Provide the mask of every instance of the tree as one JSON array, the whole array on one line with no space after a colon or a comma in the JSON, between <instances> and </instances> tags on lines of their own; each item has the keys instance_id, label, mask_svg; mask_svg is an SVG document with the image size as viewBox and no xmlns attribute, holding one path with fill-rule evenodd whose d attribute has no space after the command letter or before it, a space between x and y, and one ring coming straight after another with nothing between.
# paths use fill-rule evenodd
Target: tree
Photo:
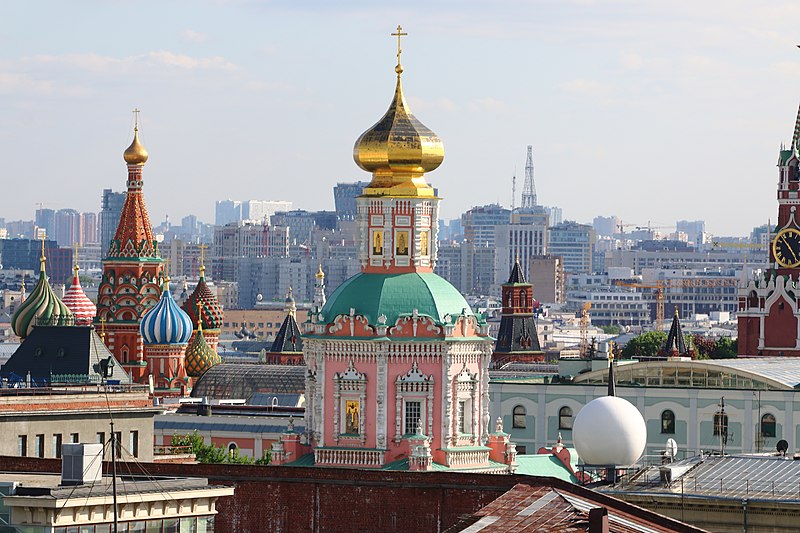
<instances>
[{"instance_id":1,"label":"tree","mask_svg":"<svg viewBox=\"0 0 800 533\"><path fill-rule=\"evenodd\" d=\"M738 339L734 339L730 337L720 337L716 343L715 349L711 355L711 359L737 358L738 354Z\"/></svg>"},{"instance_id":2,"label":"tree","mask_svg":"<svg viewBox=\"0 0 800 533\"><path fill-rule=\"evenodd\" d=\"M616 325L609 325L607 326L601 326L602 331L606 334L615 335L619 335L620 331L620 326Z\"/></svg>"},{"instance_id":3,"label":"tree","mask_svg":"<svg viewBox=\"0 0 800 533\"><path fill-rule=\"evenodd\" d=\"M254 461L252 458L240 455L238 448L233 449L229 451L211 444L205 444L203 437L195 430L192 434L178 435L176 434L172 436L170 445L174 447L183 446L191 447L192 452L200 463L208 463L249 464L266 465L270 463L271 457L271 452L267 451L260 459Z\"/></svg>"},{"instance_id":4,"label":"tree","mask_svg":"<svg viewBox=\"0 0 800 533\"><path fill-rule=\"evenodd\" d=\"M623 357L628 358L650 357L657 356L659 352L663 347L666 342L667 334L661 331L650 331L642 334L630 340L622 350Z\"/></svg>"}]
</instances>

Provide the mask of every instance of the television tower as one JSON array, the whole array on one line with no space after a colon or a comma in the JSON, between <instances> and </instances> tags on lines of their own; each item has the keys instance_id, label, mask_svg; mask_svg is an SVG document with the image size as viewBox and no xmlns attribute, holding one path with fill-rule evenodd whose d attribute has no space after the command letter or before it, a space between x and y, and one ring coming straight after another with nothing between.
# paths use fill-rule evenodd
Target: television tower
<instances>
[{"instance_id":1,"label":"television tower","mask_svg":"<svg viewBox=\"0 0 800 533\"><path fill-rule=\"evenodd\" d=\"M525 179L521 199L521 209L531 209L537 205L537 200L534 182L534 170L532 150L532 146L527 146L527 157L525 169Z\"/></svg>"}]
</instances>

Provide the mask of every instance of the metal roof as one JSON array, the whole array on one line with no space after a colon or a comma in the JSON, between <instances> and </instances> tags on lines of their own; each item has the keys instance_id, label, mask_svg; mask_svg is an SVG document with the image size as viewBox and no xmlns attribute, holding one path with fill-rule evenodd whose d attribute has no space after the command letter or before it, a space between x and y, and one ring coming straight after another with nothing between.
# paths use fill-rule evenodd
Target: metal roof
<instances>
[{"instance_id":1,"label":"metal roof","mask_svg":"<svg viewBox=\"0 0 800 533\"><path fill-rule=\"evenodd\" d=\"M800 358L775 357L709 360L668 360L639 362L615 365L615 373L618 384L623 385L628 384L650 386L663 386L693 388L728 388L751 389L790 390L800 387ZM581 374L575 378L574 383L607 383L607 368Z\"/></svg>"},{"instance_id":2,"label":"metal roof","mask_svg":"<svg viewBox=\"0 0 800 533\"><path fill-rule=\"evenodd\" d=\"M762 455L732 455L730 456L697 456L659 467L651 467L637 475L632 483L615 487L607 492L644 492L682 494L689 495L772 500L800 500L800 461L782 457ZM665 468L674 472L669 483L665 481L662 472Z\"/></svg>"},{"instance_id":3,"label":"metal roof","mask_svg":"<svg viewBox=\"0 0 800 533\"><path fill-rule=\"evenodd\" d=\"M190 420L167 420L155 418L154 423L154 429L157 431L165 431L178 433L183 432L189 433L193 431L231 432L253 434L280 434L287 431L287 425L256 423L251 424L243 423L233 423L227 420L215 420L214 417L197 417ZM301 425L295 427L295 431L302 434L305 428Z\"/></svg>"},{"instance_id":4,"label":"metal roof","mask_svg":"<svg viewBox=\"0 0 800 533\"><path fill-rule=\"evenodd\" d=\"M303 394L305 390L305 375L308 368L304 365L279 365L236 363L226 363L212 366L199 378L192 391L190 396L197 398L207 397L211 399L248 399L256 393L279 394Z\"/></svg>"}]
</instances>

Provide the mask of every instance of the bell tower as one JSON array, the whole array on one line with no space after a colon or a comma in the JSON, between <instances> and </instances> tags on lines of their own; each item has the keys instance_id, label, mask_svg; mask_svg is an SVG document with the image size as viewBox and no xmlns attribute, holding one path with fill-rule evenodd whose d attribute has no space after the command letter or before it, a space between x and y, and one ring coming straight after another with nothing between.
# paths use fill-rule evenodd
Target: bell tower
<instances>
[{"instance_id":1,"label":"bell tower","mask_svg":"<svg viewBox=\"0 0 800 533\"><path fill-rule=\"evenodd\" d=\"M770 228L769 267L763 276L749 281L747 285L739 289L738 322L738 355L785 356L800 356L800 293L797 286L800 275L800 188L800 154L797 149L800 138L800 111L799 109L790 146L781 146L777 165L779 177L777 190L778 210L777 224Z\"/></svg>"}]
</instances>

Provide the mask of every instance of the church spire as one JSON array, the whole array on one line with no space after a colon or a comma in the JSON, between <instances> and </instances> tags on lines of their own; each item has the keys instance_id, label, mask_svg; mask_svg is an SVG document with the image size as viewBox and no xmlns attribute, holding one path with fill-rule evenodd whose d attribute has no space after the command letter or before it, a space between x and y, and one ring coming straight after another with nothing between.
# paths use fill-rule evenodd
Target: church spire
<instances>
[{"instance_id":1,"label":"church spire","mask_svg":"<svg viewBox=\"0 0 800 533\"><path fill-rule=\"evenodd\" d=\"M388 110L378 122L360 136L354 145L354 159L359 167L373 174L372 182L364 189L364 196L389 196L434 197L433 189L424 180L424 173L434 170L440 165L444 157L444 150L442 142L436 134L424 125L412 114L403 94L401 76L403 69L400 59L401 54L400 37L407 35L399 25L396 33L390 34L398 37L397 62L395 69L397 80L394 96Z\"/></svg>"},{"instance_id":2,"label":"church spire","mask_svg":"<svg viewBox=\"0 0 800 533\"><path fill-rule=\"evenodd\" d=\"M130 146L124 152L123 156L128 168L127 193L115 235L109 247L108 258L124 258L128 259L151 258L155 259L159 258L157 247L142 193L143 182L142 177L143 166L147 161L149 156L139 140L138 129L138 116L139 110L135 108L136 121L134 129L134 137Z\"/></svg>"}]
</instances>

